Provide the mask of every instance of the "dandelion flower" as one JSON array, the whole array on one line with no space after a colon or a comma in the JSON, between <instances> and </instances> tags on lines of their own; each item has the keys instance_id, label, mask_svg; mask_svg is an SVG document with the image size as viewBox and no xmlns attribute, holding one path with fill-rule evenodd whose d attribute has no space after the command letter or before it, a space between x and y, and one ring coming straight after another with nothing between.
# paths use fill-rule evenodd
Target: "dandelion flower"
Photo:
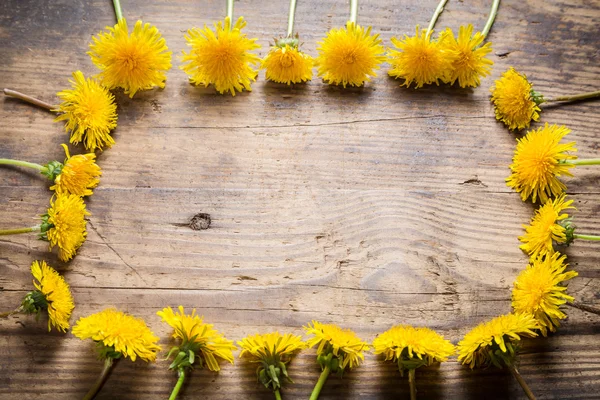
<instances>
[{"instance_id":1,"label":"dandelion flower","mask_svg":"<svg viewBox=\"0 0 600 400\"><path fill-rule=\"evenodd\" d=\"M148 23L144 24L138 20L135 24L133 32L129 33L126 20L122 18L113 28L107 27L108 32L102 32L93 38L88 54L91 58L93 63L101 70L99 77L104 85L111 89L119 87L124 89L131 99L137 91L149 89L156 87L164 88L166 77L165 72L171 68L171 52L169 52L165 42L157 28Z\"/></svg>"},{"instance_id":2,"label":"dandelion flower","mask_svg":"<svg viewBox=\"0 0 600 400\"><path fill-rule=\"evenodd\" d=\"M67 261L73 258L76 252L85 241L87 236L85 216L89 216L84 202L81 197L71 194L57 193L50 203L50 207L45 215L42 216L41 237L50 243L50 250L57 245L58 249L58 256L61 261Z\"/></svg>"},{"instance_id":3,"label":"dandelion flower","mask_svg":"<svg viewBox=\"0 0 600 400\"><path fill-rule=\"evenodd\" d=\"M310 397L312 399L317 399L322 388L329 375L330 372L338 373L341 376L346 368L351 369L359 365L361 361L365 361L363 352L369 349L368 344L357 337L355 333L348 329L344 329L332 324L323 324L317 321L313 321L304 327L307 334L314 336L306 341L308 349L317 345L317 360L321 366L322 370L319 380L315 386Z\"/></svg>"},{"instance_id":4,"label":"dandelion flower","mask_svg":"<svg viewBox=\"0 0 600 400\"><path fill-rule=\"evenodd\" d=\"M538 323L531 314L513 314L512 313L497 317L479 325L466 334L462 340L458 343L458 360L471 368L486 366L492 364L501 367L500 360L508 364L512 364L515 356L515 341L519 341L523 337L534 337L538 335L533 331L539 328Z\"/></svg>"},{"instance_id":5,"label":"dandelion flower","mask_svg":"<svg viewBox=\"0 0 600 400\"><path fill-rule=\"evenodd\" d=\"M143 320L117 310L109 308L86 317L80 318L72 329L72 333L81 340L91 339L97 342L106 349L119 355L111 358L117 358L121 356L135 361L138 357L147 362L151 362L155 361L157 352L161 349L157 343L159 339L147 326Z\"/></svg>"},{"instance_id":6,"label":"dandelion flower","mask_svg":"<svg viewBox=\"0 0 600 400\"><path fill-rule=\"evenodd\" d=\"M165 322L174 328L173 337L182 341L182 344L176 348L177 353L183 352L186 357L183 363L172 365L171 369L176 369L180 367L190 367L200 358L200 365L203 365L202 359L210 371L220 371L220 367L217 361L217 357L223 359L233 364L234 360L232 351L236 349L232 341L226 339L223 335L213 328L212 324L203 323L203 319L196 314L196 310L192 309L192 314L185 314L183 306L179 306L178 312L174 312L170 307L165 308L157 313L162 319ZM190 359L188 357L190 351L199 357Z\"/></svg>"},{"instance_id":7,"label":"dandelion flower","mask_svg":"<svg viewBox=\"0 0 600 400\"><path fill-rule=\"evenodd\" d=\"M530 255L532 261L538 258L553 253L553 241L560 243L567 243L566 228L559 223L568 218L568 214L561 214L561 212L567 209L572 209L573 200L565 201L565 193L554 200L549 200L537 210L529 226L524 225L526 232L524 236L520 236L519 239L523 244L519 247L525 252Z\"/></svg>"},{"instance_id":8,"label":"dandelion flower","mask_svg":"<svg viewBox=\"0 0 600 400\"><path fill-rule=\"evenodd\" d=\"M381 334L373 341L374 354L384 354L386 361L392 360L397 363L401 376L408 369L411 397L416 393L415 370L422 366L428 366L436 362L440 362L447 361L448 357L455 353L455 347L447 340L433 330L423 327L416 328L408 325L398 325L393 327Z\"/></svg>"},{"instance_id":9,"label":"dandelion flower","mask_svg":"<svg viewBox=\"0 0 600 400\"><path fill-rule=\"evenodd\" d=\"M206 26L202 29L194 28L188 30L185 37L188 45L192 50L188 53L183 52L183 61L188 63L180 67L189 75L191 83L207 86L212 84L219 93L230 92L234 97L236 92L244 90L251 91L250 83L256 80L257 71L250 66L260 63L260 58L249 52L260 47L255 43L256 39L249 39L241 31L247 24L241 16L233 26L230 18L226 17L224 21L215 24L215 33Z\"/></svg>"},{"instance_id":10,"label":"dandelion flower","mask_svg":"<svg viewBox=\"0 0 600 400\"><path fill-rule=\"evenodd\" d=\"M514 188L525 202L531 196L533 203L538 199L544 204L551 196L557 196L565 191L567 187L557 178L563 175L572 176L569 169L575 166L567 161L578 158L565 152L576 152L575 142L560 144L561 139L571 131L564 126L550 125L546 124L544 127L528 132L526 136L517 140L517 145L510 169L512 173L506 180L508 186Z\"/></svg>"},{"instance_id":11,"label":"dandelion flower","mask_svg":"<svg viewBox=\"0 0 600 400\"><path fill-rule=\"evenodd\" d=\"M303 342L301 337L290 333L283 335L278 332L273 332L266 334L258 334L247 337L237 342L242 349L240 356L248 356L254 359L261 364L257 373L260 381L265 387L274 391L278 391L281 387L282 378L284 377L291 382L286 367L294 353L306 347L306 343Z\"/></svg>"},{"instance_id":12,"label":"dandelion flower","mask_svg":"<svg viewBox=\"0 0 600 400\"><path fill-rule=\"evenodd\" d=\"M496 119L501 121L511 130L520 130L529 127L531 120L536 121L540 118L538 112L541 111L538 106L541 101L536 101L537 94L533 90L532 85L527 79L525 75L518 73L512 66L499 79L495 81L495 85L490 90L492 94L491 100L494 104L495 109Z\"/></svg>"},{"instance_id":13,"label":"dandelion flower","mask_svg":"<svg viewBox=\"0 0 600 400\"><path fill-rule=\"evenodd\" d=\"M46 311L49 317L48 326L48 331L53 326L58 330L64 332L70 327L69 322L74 306L74 301L69 286L61 276L57 272L43 261L34 261L31 266L31 272L34 278L33 284L36 290L29 293L24 298L21 306L24 313L29 314L38 314L42 311Z\"/></svg>"},{"instance_id":14,"label":"dandelion flower","mask_svg":"<svg viewBox=\"0 0 600 400\"><path fill-rule=\"evenodd\" d=\"M371 26L366 29L352 22L347 22L346 28L333 29L329 31L323 41L319 42L320 47L316 48L319 52L316 62L318 69L318 75L322 77L324 81L330 84L346 86L361 86L375 76L380 64L385 61L384 50L379 35L371 35Z\"/></svg>"},{"instance_id":15,"label":"dandelion flower","mask_svg":"<svg viewBox=\"0 0 600 400\"><path fill-rule=\"evenodd\" d=\"M115 143L110 133L117 125L117 116L114 96L104 87L94 80L88 77L87 81L81 71L73 72L74 81L70 81L74 89L66 89L56 94L63 101L55 111L62 113L54 121L66 121L65 131L70 134L70 143L77 144L82 141L86 149L93 151L97 148L111 147Z\"/></svg>"},{"instance_id":16,"label":"dandelion flower","mask_svg":"<svg viewBox=\"0 0 600 400\"><path fill-rule=\"evenodd\" d=\"M339 360L339 369L344 370L347 366L351 369L358 366L364 360L364 356L363 352L369 349L368 344L357 337L355 333L349 329L343 329L336 325L332 324L323 324L313 320L311 326L311 322L304 328L307 334L315 336L307 340L307 347L310 348L318 344L317 353L318 356L324 355L326 356L330 353Z\"/></svg>"},{"instance_id":17,"label":"dandelion flower","mask_svg":"<svg viewBox=\"0 0 600 400\"><path fill-rule=\"evenodd\" d=\"M49 188L59 193L66 194L74 194L78 196L88 196L92 194L92 189L98 185L99 181L98 177L101 175L101 169L95 162L96 157L94 153L83 154L70 157L67 145L61 144L67 157L64 163L55 160L51 161L44 165L13 159L4 159L0 158L0 165L13 165L35 169L55 184Z\"/></svg>"},{"instance_id":18,"label":"dandelion flower","mask_svg":"<svg viewBox=\"0 0 600 400\"><path fill-rule=\"evenodd\" d=\"M416 35L412 37L405 35L403 41L392 36L391 41L398 50L391 49L388 54L388 62L393 66L387 73L394 78L401 78L405 80L401 86L406 85L408 88L413 82L417 89L426 84L430 84L434 83L439 86L439 80L446 81L449 79L453 64L457 57L457 53L445 47L438 41L431 41L431 31L420 30L418 25L416 28Z\"/></svg>"},{"instance_id":19,"label":"dandelion flower","mask_svg":"<svg viewBox=\"0 0 600 400\"><path fill-rule=\"evenodd\" d=\"M455 351L454 345L436 332L428 328L422 327L417 328L407 325L398 325L391 328L377 337L373 342L374 354L384 354L386 362L390 360L398 363L400 370L407 369L413 369L423 366L427 366L437 362L445 362Z\"/></svg>"},{"instance_id":20,"label":"dandelion flower","mask_svg":"<svg viewBox=\"0 0 600 400\"><path fill-rule=\"evenodd\" d=\"M72 194L79 196L88 196L92 195L92 189L98 185L99 181L98 177L101 175L101 168L95 163L96 155L92 153L75 155L71 157L68 150L67 146L63 144L64 149L67 157L59 172L54 179L54 185L49 188L59 193Z\"/></svg>"},{"instance_id":21,"label":"dandelion flower","mask_svg":"<svg viewBox=\"0 0 600 400\"><path fill-rule=\"evenodd\" d=\"M267 55L262 61L261 68L266 70L266 78L271 81L275 82L288 84L305 82L312 79L312 69L314 65L314 61L312 57L300 51L297 47L286 44L281 46L273 46Z\"/></svg>"},{"instance_id":22,"label":"dandelion flower","mask_svg":"<svg viewBox=\"0 0 600 400\"><path fill-rule=\"evenodd\" d=\"M512 294L512 304L515 312L532 314L538 322L541 333L546 336L548 330L554 332L559 325L559 320L566 318L566 314L559 308L568 301L574 301L573 297L566 294L567 287L564 282L577 276L577 271L565 271L567 264L565 264L566 257L555 252L544 257L537 258L524 270L519 274L514 283Z\"/></svg>"},{"instance_id":23,"label":"dandelion flower","mask_svg":"<svg viewBox=\"0 0 600 400\"><path fill-rule=\"evenodd\" d=\"M439 41L442 47L457 55L452 63L448 80L450 84L454 84L458 80L459 86L463 88L470 87L476 87L480 85L480 78L490 74L493 62L485 57L488 54L492 51L490 42L483 44L484 37L480 32L476 32L473 36L473 27L470 23L469 25L460 27L458 36L456 39L451 29L447 28L441 35Z\"/></svg>"}]
</instances>

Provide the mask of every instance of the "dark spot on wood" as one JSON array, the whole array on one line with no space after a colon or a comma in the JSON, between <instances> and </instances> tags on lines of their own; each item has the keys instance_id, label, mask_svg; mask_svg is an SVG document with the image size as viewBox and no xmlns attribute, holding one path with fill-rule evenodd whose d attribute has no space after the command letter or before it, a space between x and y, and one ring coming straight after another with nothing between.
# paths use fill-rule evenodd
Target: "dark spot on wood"
<instances>
[{"instance_id":1,"label":"dark spot on wood","mask_svg":"<svg viewBox=\"0 0 600 400\"><path fill-rule=\"evenodd\" d=\"M487 187L486 183L485 185L481 180L480 181L476 175L475 177L464 181L464 182L458 184L461 185L471 185Z\"/></svg>"},{"instance_id":2,"label":"dark spot on wood","mask_svg":"<svg viewBox=\"0 0 600 400\"><path fill-rule=\"evenodd\" d=\"M150 103L154 112L162 113L162 108L160 104L155 100L150 100Z\"/></svg>"},{"instance_id":3,"label":"dark spot on wood","mask_svg":"<svg viewBox=\"0 0 600 400\"><path fill-rule=\"evenodd\" d=\"M512 52L508 51L504 51L506 52L496 52L495 55L501 58L505 58Z\"/></svg>"},{"instance_id":4,"label":"dark spot on wood","mask_svg":"<svg viewBox=\"0 0 600 400\"><path fill-rule=\"evenodd\" d=\"M256 281L258 279L253 277L243 275L242 276L238 276L237 279L241 281L246 280Z\"/></svg>"},{"instance_id":5,"label":"dark spot on wood","mask_svg":"<svg viewBox=\"0 0 600 400\"><path fill-rule=\"evenodd\" d=\"M205 230L209 228L211 223L211 218L210 214L204 213L198 213L192 217L190 221L189 226L192 230Z\"/></svg>"}]
</instances>

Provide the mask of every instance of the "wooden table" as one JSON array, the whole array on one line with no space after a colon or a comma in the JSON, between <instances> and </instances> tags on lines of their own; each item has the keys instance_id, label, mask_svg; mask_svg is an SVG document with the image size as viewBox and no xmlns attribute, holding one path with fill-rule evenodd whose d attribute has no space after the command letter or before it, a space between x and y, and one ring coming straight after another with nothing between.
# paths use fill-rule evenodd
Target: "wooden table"
<instances>
[{"instance_id":1,"label":"wooden table","mask_svg":"<svg viewBox=\"0 0 600 400\"><path fill-rule=\"evenodd\" d=\"M473 325L510 310L510 293L514 279L527 262L517 239L535 209L505 185L516 137L495 121L487 89L510 65L528 74L538 90L550 96L598 89L600 73L600 3L595 0L504 1L489 38L493 43L493 73L474 91L447 86L406 89L387 76L388 65L364 88L329 87L318 79L292 88L266 82L262 71L250 94L218 95L213 89L192 87L179 67L185 29L212 23L224 17L223 1L123 0L124 16L157 25L175 56L165 89L137 93L133 99L118 93L119 117L115 146L99 154L103 180L89 201L88 239L72 262L61 264L33 234L0 238L0 301L3 310L15 306L31 287L30 263L43 258L63 273L73 289L76 305L73 320L112 306L144 318L168 348L170 330L155 313L166 306L194 307L230 339L276 330L301 333L301 326L314 319L350 327L368 341L394 324L405 323L435 328L456 343ZM67 87L71 72L80 68L87 76L97 72L86 53L91 36L114 22L113 8L109 0L71 1L4 0L0 4L0 84L56 103L55 92ZM0 398L80 399L101 371L91 344L69 334L47 333L45 322L19 315L0 321ZM557 334L523 343L520 370L540 398L600 398L599 317L569 308L569 316ZM42 163L64 157L60 144L68 140L61 123L54 123L49 113L6 97L0 104L0 156ZM520 388L507 372L493 368L474 372L453 361L417 372L419 399L459 398L486 399L524 398ZM369 354L364 365L341 378L331 377L322 392L322 399L385 399L409 397L407 380L400 378L395 367ZM47 208L51 193L43 179L34 172L4 167L0 169L0 227L27 225ZM236 360L235 365L224 365L220 374L196 369L183 390L182 399L269 399L273 396L255 381L255 365ZM152 365L122 360L99 395L101 399L166 399L177 378L163 359ZM391 35L413 34L415 24L426 25L437 4L435 0L403 2L384 0L360 3L359 23L373 26L389 47ZM540 121L569 125L581 157L599 157L600 102L584 102L561 107L545 107ZM310 55L327 30L343 25L349 13L345 1L299 1L296 26ZM246 16L248 36L257 37L264 57L271 38L285 33L288 1L236 1L236 15ZM600 170L578 166L574 178L564 179L576 206L575 219L581 230L600 232ZM600 303L599 245L580 241L565 250L578 275L569 286L569 292L588 305ZM295 383L283 388L284 399L306 399L320 372L313 350L300 353L289 369ZM481 30L492 1L450 1L438 24L438 29L471 23ZM197 213L209 213L213 222L208 230L193 231L185 224Z\"/></svg>"}]
</instances>

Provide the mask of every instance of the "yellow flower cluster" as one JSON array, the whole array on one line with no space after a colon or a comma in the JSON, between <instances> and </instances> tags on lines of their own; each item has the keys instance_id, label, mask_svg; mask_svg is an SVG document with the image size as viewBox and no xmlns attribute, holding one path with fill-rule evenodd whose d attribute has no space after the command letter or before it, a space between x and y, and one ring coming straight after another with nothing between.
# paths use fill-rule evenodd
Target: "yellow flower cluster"
<instances>
[{"instance_id":1,"label":"yellow flower cluster","mask_svg":"<svg viewBox=\"0 0 600 400\"><path fill-rule=\"evenodd\" d=\"M412 369L433 364L435 362L445 362L455 351L454 345L437 333L429 328L421 327L416 328L408 325L398 325L391 328L377 337L373 342L374 354L383 354L386 361L390 360L398 363L400 368L408 369Z\"/></svg>"},{"instance_id":2,"label":"yellow flower cluster","mask_svg":"<svg viewBox=\"0 0 600 400\"><path fill-rule=\"evenodd\" d=\"M543 203L547 202L551 197L557 196L566 191L566 186L557 178L563 175L572 176L569 170L575 166L567 161L578 158L566 152L576 152L575 141L561 145L560 141L571 131L564 126L550 125L546 123L544 127L528 132L525 137L518 139L513 162L510 166L512 173L506 180L508 186L513 188L520 194L523 202L530 198L534 203L538 200Z\"/></svg>"},{"instance_id":3,"label":"yellow flower cluster","mask_svg":"<svg viewBox=\"0 0 600 400\"><path fill-rule=\"evenodd\" d=\"M137 91L150 89L157 86L161 88L165 86L166 77L165 72L171 68L171 53L168 49L165 42L157 28L148 23L144 24L139 20L135 23L133 31L129 33L126 19L122 18L114 27L107 27L108 32L103 32L92 38L89 54L93 63L101 70L98 76L103 85L110 89L123 88L125 93L133 97Z\"/></svg>"},{"instance_id":4,"label":"yellow flower cluster","mask_svg":"<svg viewBox=\"0 0 600 400\"><path fill-rule=\"evenodd\" d=\"M90 338L102 346L100 353L106 357L119 358L120 356L128 357L134 362L138 357L148 362L155 361L157 352L161 349L157 343L159 339L148 327L143 320L117 310L110 308L78 320L72 330L73 335L83 340Z\"/></svg>"},{"instance_id":5,"label":"yellow flower cluster","mask_svg":"<svg viewBox=\"0 0 600 400\"><path fill-rule=\"evenodd\" d=\"M492 364L501 366L499 358L508 357L507 359L501 359L506 363L511 363L514 359L515 353L514 342L519 340L523 337L534 337L538 335L534 331L540 327L532 314L513 314L511 313L497 317L479 325L466 334L462 340L458 343L458 360L472 368L486 366ZM500 350L499 354L496 350Z\"/></svg>"},{"instance_id":6,"label":"yellow flower cluster","mask_svg":"<svg viewBox=\"0 0 600 400\"><path fill-rule=\"evenodd\" d=\"M532 86L525 75L519 73L512 67L504 73L500 79L496 80L495 85L489 90L492 92L491 101L494 103L496 118L501 121L511 130L517 130L528 128L531 122L539 120L539 101L536 102Z\"/></svg>"},{"instance_id":7,"label":"yellow flower cluster","mask_svg":"<svg viewBox=\"0 0 600 400\"><path fill-rule=\"evenodd\" d=\"M85 217L90 215L82 198L74 194L57 193L54 198L50 200L50 207L47 212L42 218L42 238L48 241L51 251L54 246L58 247L58 256L61 261L67 261L73 258L76 252L85 241L87 234L86 227L87 223Z\"/></svg>"},{"instance_id":8,"label":"yellow flower cluster","mask_svg":"<svg viewBox=\"0 0 600 400\"><path fill-rule=\"evenodd\" d=\"M44 262L34 261L31 266L31 272L34 278L33 284L36 290L42 295L43 299L40 299L33 293L28 294L24 301L24 307L34 307L38 313L40 309L46 310L49 318L48 323L48 331L53 325L58 330L65 332L69 327L69 320L74 308L74 301L69 286L58 272ZM31 300L33 304L25 304L30 302Z\"/></svg>"},{"instance_id":9,"label":"yellow flower cluster","mask_svg":"<svg viewBox=\"0 0 600 400\"><path fill-rule=\"evenodd\" d=\"M184 52L183 59L187 64L181 67L189 76L192 83L207 86L211 83L220 94L228 92L235 96L236 91L240 92L244 89L250 91L250 83L254 81L258 72L252 68L252 64L259 64L260 60L257 56L248 51L261 47L255 43L256 39L249 39L241 30L247 25L242 16L232 26L232 22L227 16L224 21L215 24L215 32L206 26L201 30L197 28L189 29L185 38L192 51L188 53Z\"/></svg>"},{"instance_id":10,"label":"yellow flower cluster","mask_svg":"<svg viewBox=\"0 0 600 400\"><path fill-rule=\"evenodd\" d=\"M419 88L425 85L434 84L439 85L439 82L453 84L457 81L462 88L479 86L481 77L489 75L493 62L485 57L492 51L490 42L483 44L484 38L480 32L473 34L473 25L459 27L459 33L456 38L452 31L448 28L442 32L437 40L432 40L432 31L422 30L417 25L415 36L406 36L401 40L394 37L390 39L396 48L389 51L388 60L392 67L388 73L392 77L404 79L403 85L410 87L413 83L415 88Z\"/></svg>"},{"instance_id":11,"label":"yellow flower cluster","mask_svg":"<svg viewBox=\"0 0 600 400\"><path fill-rule=\"evenodd\" d=\"M217 357L232 363L234 362L232 351L236 349L232 341L228 340L221 334L213 328L213 325L204 323L202 318L195 314L197 310L193 309L191 314L185 314L183 306L179 306L178 312L174 312L170 307L165 308L157 313L162 319L174 329L173 337L182 341L182 345L177 350L189 356L189 352L191 351L205 362L209 370L214 371L220 371L220 367L217 361ZM189 359L190 364L180 363L172 368L174 369L182 365L191 367L194 363L195 358Z\"/></svg>"},{"instance_id":12,"label":"yellow flower cluster","mask_svg":"<svg viewBox=\"0 0 600 400\"><path fill-rule=\"evenodd\" d=\"M574 301L573 297L566 294L567 287L562 283L579 275L576 271L565 271L567 264L565 264L566 257L557 252L545 256L534 259L528 267L519 274L514 283L514 288L512 294L512 304L516 313L525 313L533 315L538 323L541 333L546 336L548 330L555 331L559 324L559 320L566 318L566 314L559 307L569 301Z\"/></svg>"},{"instance_id":13,"label":"yellow flower cluster","mask_svg":"<svg viewBox=\"0 0 600 400\"><path fill-rule=\"evenodd\" d=\"M347 367L351 369L358 366L364 359L364 351L369 350L369 345L356 336L354 332L348 329L343 329L336 325L330 324L323 324L317 321L313 321L304 327L307 334L314 336L307 341L308 348L317 346L317 356L332 354L335 359L337 359L338 368L342 371Z\"/></svg>"},{"instance_id":14,"label":"yellow flower cluster","mask_svg":"<svg viewBox=\"0 0 600 400\"><path fill-rule=\"evenodd\" d=\"M93 151L97 148L101 150L105 147L110 147L115 143L110 133L117 126L117 117L115 99L108 89L90 77L86 80L81 70L73 73L72 89L68 89L58 92L57 96L63 101L58 107L56 111L61 113L54 121L66 121L65 130L71 133L70 142L76 144L83 142L86 149Z\"/></svg>"}]
</instances>

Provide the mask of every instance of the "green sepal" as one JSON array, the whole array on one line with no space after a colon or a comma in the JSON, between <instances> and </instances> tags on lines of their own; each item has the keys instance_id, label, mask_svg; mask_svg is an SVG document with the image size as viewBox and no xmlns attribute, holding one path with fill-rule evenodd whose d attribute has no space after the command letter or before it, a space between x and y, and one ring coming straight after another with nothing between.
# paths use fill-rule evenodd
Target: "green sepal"
<instances>
[{"instance_id":1,"label":"green sepal","mask_svg":"<svg viewBox=\"0 0 600 400\"><path fill-rule=\"evenodd\" d=\"M299 36L297 33L295 36L289 37L282 37L278 39L275 39L275 46L280 48L284 48L287 46L293 47L294 48L298 48L299 44Z\"/></svg>"},{"instance_id":2,"label":"green sepal","mask_svg":"<svg viewBox=\"0 0 600 400\"><path fill-rule=\"evenodd\" d=\"M506 347L506 351L502 351L497 343L494 342L491 346L487 349L489 362L495 366L499 368L503 368L504 366L513 365L515 364L516 358L519 348L519 344L512 342L510 338L505 335L503 339Z\"/></svg>"},{"instance_id":3,"label":"green sepal","mask_svg":"<svg viewBox=\"0 0 600 400\"><path fill-rule=\"evenodd\" d=\"M47 235L47 231L55 226L54 225L54 224L48 222L49 216L47 213L41 216L40 232L38 236L39 241L40 240L49 241Z\"/></svg>"},{"instance_id":4,"label":"green sepal","mask_svg":"<svg viewBox=\"0 0 600 400\"><path fill-rule=\"evenodd\" d=\"M36 319L39 318L40 312L48 309L48 302L46 296L38 290L34 290L26 294L22 301L21 306L22 309L25 314L36 314Z\"/></svg>"},{"instance_id":5,"label":"green sepal","mask_svg":"<svg viewBox=\"0 0 600 400\"><path fill-rule=\"evenodd\" d=\"M565 232L566 240L564 243L568 246L574 241L574 234L576 227L572 222L573 217L569 217L557 223L561 226L565 228Z\"/></svg>"},{"instance_id":6,"label":"green sepal","mask_svg":"<svg viewBox=\"0 0 600 400\"><path fill-rule=\"evenodd\" d=\"M118 359L122 357L122 353L115 350L113 346L108 346L104 345L101 341L97 341L97 348L98 354L100 359L105 359L109 358L114 359Z\"/></svg>"},{"instance_id":7,"label":"green sepal","mask_svg":"<svg viewBox=\"0 0 600 400\"><path fill-rule=\"evenodd\" d=\"M54 182L57 176L62 172L62 168L64 167L64 164L58 161L51 161L44 165L45 169L41 171L41 174L47 177L50 181Z\"/></svg>"},{"instance_id":8,"label":"green sepal","mask_svg":"<svg viewBox=\"0 0 600 400\"><path fill-rule=\"evenodd\" d=\"M172 347L164 360L167 360L176 353L174 360L173 360L168 369L177 370L184 368L188 368L193 369L195 364L199 366L199 368L203 368L204 364L203 359L199 355L203 344L195 341L198 335L188 338L182 325L182 329L178 330L183 336L181 345Z\"/></svg>"},{"instance_id":9,"label":"green sepal","mask_svg":"<svg viewBox=\"0 0 600 400\"><path fill-rule=\"evenodd\" d=\"M537 92L532 88L530 92L531 99L537 104L535 105L539 105L545 102L544 96L541 93Z\"/></svg>"},{"instance_id":10,"label":"green sepal","mask_svg":"<svg viewBox=\"0 0 600 400\"><path fill-rule=\"evenodd\" d=\"M433 358L428 356L424 356L424 358L419 358L414 355L410 356L407 348L405 348L400 355L397 360L398 367L402 377L405 370L417 369L421 367L430 365L434 362Z\"/></svg>"},{"instance_id":11,"label":"green sepal","mask_svg":"<svg viewBox=\"0 0 600 400\"><path fill-rule=\"evenodd\" d=\"M330 350L326 354L322 354L317 357L317 359L322 369L325 369L325 367L329 367L330 371L339 375L338 376L342 377L344 372L344 368L340 366L343 364L344 357L344 353L340 353L338 356L334 356L330 348L326 350Z\"/></svg>"}]
</instances>

